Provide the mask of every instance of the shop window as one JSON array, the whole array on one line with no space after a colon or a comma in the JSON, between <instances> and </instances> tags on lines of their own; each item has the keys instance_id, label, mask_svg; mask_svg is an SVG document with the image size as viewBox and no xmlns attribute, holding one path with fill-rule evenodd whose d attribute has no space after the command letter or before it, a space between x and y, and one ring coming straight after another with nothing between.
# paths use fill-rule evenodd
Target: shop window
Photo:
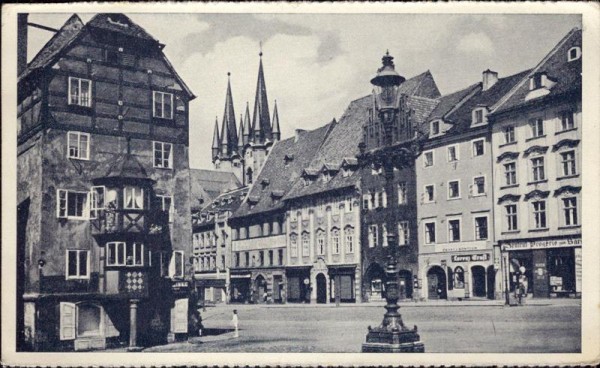
<instances>
[{"instance_id":1,"label":"shop window","mask_svg":"<svg viewBox=\"0 0 600 368\"><path fill-rule=\"evenodd\" d=\"M71 159L89 160L90 144L90 134L86 133L78 132L67 132L67 144L68 148L67 153L67 157Z\"/></svg>"},{"instance_id":2,"label":"shop window","mask_svg":"<svg viewBox=\"0 0 600 368\"><path fill-rule=\"evenodd\" d=\"M508 126L504 128L504 143L507 144L508 144L516 142L515 131L515 127L513 126Z\"/></svg>"},{"instance_id":3,"label":"shop window","mask_svg":"<svg viewBox=\"0 0 600 368\"><path fill-rule=\"evenodd\" d=\"M570 176L575 175L577 174L576 165L575 155L575 151L566 151L568 152L564 152L560 153L561 164L562 172L562 176Z\"/></svg>"},{"instance_id":4,"label":"shop window","mask_svg":"<svg viewBox=\"0 0 600 368\"><path fill-rule=\"evenodd\" d=\"M455 199L460 198L460 182L457 180L453 181L449 181L448 184L448 199Z\"/></svg>"},{"instance_id":5,"label":"shop window","mask_svg":"<svg viewBox=\"0 0 600 368\"><path fill-rule=\"evenodd\" d=\"M124 209L143 209L144 207L143 192L143 188L127 186L124 189Z\"/></svg>"},{"instance_id":6,"label":"shop window","mask_svg":"<svg viewBox=\"0 0 600 368\"><path fill-rule=\"evenodd\" d=\"M508 186L517 184L517 177L516 162L511 162L504 164L504 168L505 184Z\"/></svg>"},{"instance_id":7,"label":"shop window","mask_svg":"<svg viewBox=\"0 0 600 368\"><path fill-rule=\"evenodd\" d=\"M77 78L73 77L69 77L69 93L68 104L86 107L91 107L91 81L87 79Z\"/></svg>"},{"instance_id":8,"label":"shop window","mask_svg":"<svg viewBox=\"0 0 600 368\"><path fill-rule=\"evenodd\" d=\"M461 266L457 266L454 270L453 277L454 277L454 281L453 285L455 289L464 289L464 271L462 267Z\"/></svg>"},{"instance_id":9,"label":"shop window","mask_svg":"<svg viewBox=\"0 0 600 368\"><path fill-rule=\"evenodd\" d=\"M564 198L561 200L563 209L564 219L564 226L574 226L579 224L578 220L577 209L577 201L576 197L570 197L568 198Z\"/></svg>"},{"instance_id":10,"label":"shop window","mask_svg":"<svg viewBox=\"0 0 600 368\"><path fill-rule=\"evenodd\" d=\"M542 157L538 157L530 159L532 171L532 182L536 182L545 180L546 179L545 175L544 158Z\"/></svg>"},{"instance_id":11,"label":"shop window","mask_svg":"<svg viewBox=\"0 0 600 368\"><path fill-rule=\"evenodd\" d=\"M89 279L90 273L90 259L89 254L91 253L87 250L83 250L77 249L75 250L67 250L66 255L66 279Z\"/></svg>"},{"instance_id":12,"label":"shop window","mask_svg":"<svg viewBox=\"0 0 600 368\"><path fill-rule=\"evenodd\" d=\"M398 183L398 203L399 205L406 204L407 202L408 197L407 188L407 183L405 182L402 182Z\"/></svg>"},{"instance_id":13,"label":"shop window","mask_svg":"<svg viewBox=\"0 0 600 368\"><path fill-rule=\"evenodd\" d=\"M172 144L170 143L157 142L153 142L154 168L173 168L173 153Z\"/></svg>"},{"instance_id":14,"label":"shop window","mask_svg":"<svg viewBox=\"0 0 600 368\"><path fill-rule=\"evenodd\" d=\"M400 221L398 224L398 245L400 246L404 246L409 244L410 234L409 235L409 230L408 221Z\"/></svg>"},{"instance_id":15,"label":"shop window","mask_svg":"<svg viewBox=\"0 0 600 368\"><path fill-rule=\"evenodd\" d=\"M458 219L450 219L452 220L448 220L448 238L449 242L459 242L461 239L460 224L460 220Z\"/></svg>"},{"instance_id":16,"label":"shop window","mask_svg":"<svg viewBox=\"0 0 600 368\"><path fill-rule=\"evenodd\" d=\"M474 222L475 220L475 239L478 240L484 240L488 239L488 217L486 216L483 216L479 217L475 217Z\"/></svg>"},{"instance_id":17,"label":"shop window","mask_svg":"<svg viewBox=\"0 0 600 368\"><path fill-rule=\"evenodd\" d=\"M517 204L516 206L516 204L505 205L506 230L509 231L514 231L518 230Z\"/></svg>"},{"instance_id":18,"label":"shop window","mask_svg":"<svg viewBox=\"0 0 600 368\"><path fill-rule=\"evenodd\" d=\"M542 200L540 201L536 201L532 202L533 214L533 229L543 229L547 228L546 215L546 202Z\"/></svg>"},{"instance_id":19,"label":"shop window","mask_svg":"<svg viewBox=\"0 0 600 368\"><path fill-rule=\"evenodd\" d=\"M435 222L426 222L425 224L424 222L425 238L425 244L432 244L436 243L436 226Z\"/></svg>"},{"instance_id":20,"label":"shop window","mask_svg":"<svg viewBox=\"0 0 600 368\"><path fill-rule=\"evenodd\" d=\"M165 119L173 119L173 94L157 91L153 91L153 117Z\"/></svg>"},{"instance_id":21,"label":"shop window","mask_svg":"<svg viewBox=\"0 0 600 368\"><path fill-rule=\"evenodd\" d=\"M80 192L58 189L57 194L58 199L57 204L57 217L60 218L85 219L89 217L89 210L88 206L89 194L86 192Z\"/></svg>"}]
</instances>

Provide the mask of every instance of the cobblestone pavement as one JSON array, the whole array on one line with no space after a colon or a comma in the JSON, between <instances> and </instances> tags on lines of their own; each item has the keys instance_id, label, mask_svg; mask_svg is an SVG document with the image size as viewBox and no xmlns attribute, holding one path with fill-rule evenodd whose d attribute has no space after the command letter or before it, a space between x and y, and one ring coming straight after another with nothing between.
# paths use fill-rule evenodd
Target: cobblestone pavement
<instances>
[{"instance_id":1,"label":"cobblestone pavement","mask_svg":"<svg viewBox=\"0 0 600 368\"><path fill-rule=\"evenodd\" d=\"M427 352L478 353L497 353L501 352L530 353L579 352L581 348L581 300L532 300L529 304L517 307L502 306L497 303L443 303L415 304L403 303L400 311L407 327L417 326ZM381 305L360 304L349 306L326 306L287 305L283 306L239 305L223 305L207 308L202 315L205 328L229 330L232 310L238 309L240 324L239 338L234 338L231 332L203 337L192 342L183 342L148 348L143 351L151 352L166 351L173 352L360 352L362 344L365 340L368 325L375 326L379 324L385 311Z\"/></svg>"}]
</instances>

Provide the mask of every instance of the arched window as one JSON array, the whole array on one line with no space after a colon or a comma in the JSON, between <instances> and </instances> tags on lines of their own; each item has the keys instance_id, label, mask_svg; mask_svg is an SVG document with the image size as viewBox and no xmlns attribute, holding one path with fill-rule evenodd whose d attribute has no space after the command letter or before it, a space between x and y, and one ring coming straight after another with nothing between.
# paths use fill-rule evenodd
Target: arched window
<instances>
[{"instance_id":1,"label":"arched window","mask_svg":"<svg viewBox=\"0 0 600 368\"><path fill-rule=\"evenodd\" d=\"M460 289L464 289L464 271L462 267L461 266L457 266L454 270L454 288Z\"/></svg>"}]
</instances>

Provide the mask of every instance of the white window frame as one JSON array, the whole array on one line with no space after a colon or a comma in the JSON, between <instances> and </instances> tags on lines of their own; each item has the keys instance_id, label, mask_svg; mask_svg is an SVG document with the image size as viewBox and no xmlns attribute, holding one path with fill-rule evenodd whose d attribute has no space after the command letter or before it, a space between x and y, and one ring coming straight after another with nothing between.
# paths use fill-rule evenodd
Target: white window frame
<instances>
[{"instance_id":1,"label":"white window frame","mask_svg":"<svg viewBox=\"0 0 600 368\"><path fill-rule=\"evenodd\" d=\"M461 199L461 183L460 179L454 179L456 180L451 180L447 182L447 200L452 200ZM457 183L457 196L453 197L451 197L451 183Z\"/></svg>"},{"instance_id":2,"label":"white window frame","mask_svg":"<svg viewBox=\"0 0 600 368\"><path fill-rule=\"evenodd\" d=\"M435 151L433 150L428 150L423 152L423 166L424 168L433 167L435 164ZM429 165L427 165L427 158L426 160L427 154L431 154L431 164Z\"/></svg>"},{"instance_id":3,"label":"white window frame","mask_svg":"<svg viewBox=\"0 0 600 368\"><path fill-rule=\"evenodd\" d=\"M173 149L173 144L171 143L157 141L153 141L153 167L156 168L169 169L173 169L173 158L174 154ZM166 153L165 146L169 146L170 148L168 157L165 157ZM161 160L160 161L160 165L156 163L157 159ZM161 157L156 157L158 153Z\"/></svg>"},{"instance_id":4,"label":"white window frame","mask_svg":"<svg viewBox=\"0 0 600 368\"><path fill-rule=\"evenodd\" d=\"M538 199L540 200L535 200L531 202L532 215L531 220L532 220L531 227L533 229L548 229L548 201L545 199ZM543 210L536 210L536 203L543 203ZM541 224L541 218L543 214L544 226L537 226ZM540 224L538 224L537 217L538 213L540 217Z\"/></svg>"},{"instance_id":5,"label":"white window frame","mask_svg":"<svg viewBox=\"0 0 600 368\"><path fill-rule=\"evenodd\" d=\"M332 254L340 254L340 241L341 243L340 234L340 230L336 228L332 230L332 236L331 234L332 244Z\"/></svg>"},{"instance_id":6,"label":"white window frame","mask_svg":"<svg viewBox=\"0 0 600 368\"><path fill-rule=\"evenodd\" d=\"M72 159L85 160L89 160L90 156L90 135L91 134L77 131L67 131L67 158ZM85 150L86 153L85 156L81 155L82 149L81 137L86 137L87 139ZM71 143L73 139L77 141L75 143L77 146L77 154L71 154Z\"/></svg>"},{"instance_id":7,"label":"white window frame","mask_svg":"<svg viewBox=\"0 0 600 368\"><path fill-rule=\"evenodd\" d=\"M424 185L423 199L423 203L434 203L436 199L436 195L435 184L428 184ZM427 197L427 187L432 187L432 198L430 201Z\"/></svg>"},{"instance_id":8,"label":"white window frame","mask_svg":"<svg viewBox=\"0 0 600 368\"><path fill-rule=\"evenodd\" d=\"M559 153L560 165L560 177L565 177L574 176L578 174L577 159L577 153L575 149L567 150L557 152ZM574 172L565 173L565 163L573 163L569 166ZM563 156L570 153L573 155L572 160L565 160Z\"/></svg>"},{"instance_id":9,"label":"white window frame","mask_svg":"<svg viewBox=\"0 0 600 368\"><path fill-rule=\"evenodd\" d=\"M143 243L135 242L130 242L128 243L120 241L110 242L106 243L106 266L108 267L112 266L133 267L143 267L145 264L145 248ZM132 255L133 259L131 264L128 263L127 256L127 252L128 248L132 248ZM115 262L109 262L111 257L110 258L111 249L114 244L115 258ZM136 262L137 256L139 252L140 256L140 262ZM119 256L120 254L123 261L120 261Z\"/></svg>"},{"instance_id":10,"label":"white window frame","mask_svg":"<svg viewBox=\"0 0 600 368\"><path fill-rule=\"evenodd\" d=\"M161 201L161 207L162 211L168 211L168 219L169 223L173 223L174 211L174 204L173 197L168 195L157 195L158 199L159 197ZM165 203L168 199L170 203L169 208L165 208Z\"/></svg>"},{"instance_id":11,"label":"white window frame","mask_svg":"<svg viewBox=\"0 0 600 368\"><path fill-rule=\"evenodd\" d=\"M173 93L164 92L160 91L153 91L153 98L152 105L153 113L153 117L172 120L173 119L174 103L174 97ZM170 100L171 100L169 117L165 115L165 96L169 96ZM162 96L160 101L162 108L162 116L157 115L156 106L157 100L157 96Z\"/></svg>"},{"instance_id":12,"label":"white window frame","mask_svg":"<svg viewBox=\"0 0 600 368\"><path fill-rule=\"evenodd\" d=\"M378 228L377 224L370 224L368 228L368 240L369 248L373 248L377 246L378 238Z\"/></svg>"},{"instance_id":13,"label":"white window frame","mask_svg":"<svg viewBox=\"0 0 600 368\"><path fill-rule=\"evenodd\" d=\"M66 280L89 279L91 271L90 268L91 264L90 255L90 251L83 249L65 249L65 276ZM76 263L77 275L69 275L69 261L70 255L69 257L70 252L75 252L77 261ZM80 272L80 253L86 253L86 274L81 276Z\"/></svg>"},{"instance_id":14,"label":"white window frame","mask_svg":"<svg viewBox=\"0 0 600 368\"><path fill-rule=\"evenodd\" d=\"M471 140L472 156L472 157L476 157L485 156L486 151L485 146L485 138L479 138L477 139ZM475 143L480 141L483 142L482 147L482 153L483 154L479 155L476 154Z\"/></svg>"},{"instance_id":15,"label":"white window frame","mask_svg":"<svg viewBox=\"0 0 600 368\"><path fill-rule=\"evenodd\" d=\"M482 126L487 124L486 115L487 109L484 107L478 107L480 108L475 108L472 112L472 121L471 126L475 127L476 126ZM481 113L481 120L479 123L477 120L478 113Z\"/></svg>"},{"instance_id":16,"label":"white window frame","mask_svg":"<svg viewBox=\"0 0 600 368\"><path fill-rule=\"evenodd\" d=\"M505 231L519 231L519 207L518 203L509 203L504 205ZM515 210L513 213L509 213L508 210L509 206ZM515 220L515 227L511 229L512 225L512 218L516 219Z\"/></svg>"},{"instance_id":17,"label":"white window frame","mask_svg":"<svg viewBox=\"0 0 600 368\"><path fill-rule=\"evenodd\" d=\"M430 133L431 131L430 137L433 137L438 136L442 134L442 127L441 120L434 120L430 122ZM434 124L437 124L438 129L437 133L434 133Z\"/></svg>"},{"instance_id":18,"label":"white window frame","mask_svg":"<svg viewBox=\"0 0 600 368\"><path fill-rule=\"evenodd\" d=\"M486 240L490 239L490 227L489 216L490 215L487 214L483 215L477 215L473 217L474 239L477 240ZM485 218L486 220L486 230L487 236L483 239L478 232L477 219L481 219L479 218Z\"/></svg>"},{"instance_id":19,"label":"white window frame","mask_svg":"<svg viewBox=\"0 0 600 368\"><path fill-rule=\"evenodd\" d=\"M185 256L184 251L178 250L172 252L171 263L170 261L169 270L169 274L170 278L174 279L175 278L183 278L185 274ZM176 273L176 269L177 257L181 257L181 273L179 274Z\"/></svg>"},{"instance_id":20,"label":"white window frame","mask_svg":"<svg viewBox=\"0 0 600 368\"><path fill-rule=\"evenodd\" d=\"M326 253L326 249L325 234L323 231L319 231L317 234L317 245L318 255L325 255Z\"/></svg>"},{"instance_id":21,"label":"white window frame","mask_svg":"<svg viewBox=\"0 0 600 368\"><path fill-rule=\"evenodd\" d=\"M67 95L68 105L87 107L92 107L92 81L89 79L74 77L68 77L68 90ZM88 82L88 98L85 102L83 95L81 85L83 81ZM71 96L71 89L74 82L76 81L79 93L75 96Z\"/></svg>"},{"instance_id":22,"label":"white window frame","mask_svg":"<svg viewBox=\"0 0 600 368\"><path fill-rule=\"evenodd\" d=\"M424 221L423 223L424 237L424 244L430 245L432 244L436 244L437 240L437 228L436 221L434 220L430 220L428 221ZM428 234L428 229L427 225L429 224L433 224L433 242L431 238Z\"/></svg>"},{"instance_id":23,"label":"white window frame","mask_svg":"<svg viewBox=\"0 0 600 368\"><path fill-rule=\"evenodd\" d=\"M474 177L473 176L471 187L471 195L474 197L483 196L487 194L487 184L486 175L479 175ZM476 181L476 179L480 179L478 178L483 178L483 192L478 192L478 187Z\"/></svg>"},{"instance_id":24,"label":"white window frame","mask_svg":"<svg viewBox=\"0 0 600 368\"><path fill-rule=\"evenodd\" d=\"M447 146L447 158L448 162L457 162L460 160L459 149L459 144L455 144ZM453 160L451 159L450 150L452 148L453 148L455 153L455 159Z\"/></svg>"},{"instance_id":25,"label":"white window frame","mask_svg":"<svg viewBox=\"0 0 600 368\"><path fill-rule=\"evenodd\" d=\"M398 224L398 245L400 246L404 246L410 244L410 234L409 221L400 221Z\"/></svg>"},{"instance_id":26,"label":"white window frame","mask_svg":"<svg viewBox=\"0 0 600 368\"><path fill-rule=\"evenodd\" d=\"M581 49L582 48L578 46L574 46L570 48L567 53L567 58L568 62L574 61L580 59L582 54ZM573 58L571 55L573 50L574 52L575 50L575 55Z\"/></svg>"},{"instance_id":27,"label":"white window frame","mask_svg":"<svg viewBox=\"0 0 600 368\"><path fill-rule=\"evenodd\" d=\"M578 196L566 196L559 198L560 202L560 206L563 214L562 219L562 226L568 227L573 226L580 226L580 217L578 213ZM574 200L574 206L570 207L567 207L565 202L568 200ZM567 223L567 218L568 218L571 223Z\"/></svg>"},{"instance_id":28,"label":"white window frame","mask_svg":"<svg viewBox=\"0 0 600 368\"><path fill-rule=\"evenodd\" d=\"M543 156L537 156L530 158L531 171L531 182L539 182L547 180L546 169L545 165L546 167L545 157ZM540 160L541 164L536 166L534 161L537 161Z\"/></svg>"},{"instance_id":29,"label":"white window frame","mask_svg":"<svg viewBox=\"0 0 600 368\"><path fill-rule=\"evenodd\" d=\"M517 161L508 161L510 162L506 162L503 164L504 170L504 182L506 186L517 185L518 185L518 174ZM514 171L509 171L507 170L507 166L513 164L514 166ZM514 182L509 182L508 179L510 178L514 178ZM514 175L509 175L511 173Z\"/></svg>"},{"instance_id":30,"label":"white window frame","mask_svg":"<svg viewBox=\"0 0 600 368\"><path fill-rule=\"evenodd\" d=\"M544 123L545 123L543 118L541 117L530 118L529 121L530 128L531 134L531 138L537 138L545 136L546 134Z\"/></svg>"},{"instance_id":31,"label":"white window frame","mask_svg":"<svg viewBox=\"0 0 600 368\"><path fill-rule=\"evenodd\" d=\"M123 189L123 209L132 210L130 209L139 210L143 210L145 206L144 189L139 187L131 186L125 186ZM141 191L141 207L139 207L139 208L135 206L135 198L138 191ZM132 194L131 195L133 198L131 207L127 205L127 201L126 200L127 196L127 192L130 188L132 190Z\"/></svg>"},{"instance_id":32,"label":"white window frame","mask_svg":"<svg viewBox=\"0 0 600 368\"><path fill-rule=\"evenodd\" d=\"M462 219L459 217L448 217L446 220L447 224L448 224L447 228L448 230L447 235L447 239L449 243L454 243L461 242L462 240ZM458 240L454 240L452 237L452 231L451 222L454 221L458 221Z\"/></svg>"},{"instance_id":33,"label":"white window frame","mask_svg":"<svg viewBox=\"0 0 600 368\"><path fill-rule=\"evenodd\" d=\"M569 131L577 128L577 126L575 120L575 113L572 109L567 109L562 111L559 114L559 129L557 129L557 132ZM572 126L570 127L565 127L565 121L571 121L570 122ZM570 120L569 119L565 119L565 117L567 117L570 116Z\"/></svg>"},{"instance_id":34,"label":"white window frame","mask_svg":"<svg viewBox=\"0 0 600 368\"><path fill-rule=\"evenodd\" d=\"M403 181L398 183L398 205L402 205L407 204L408 200L408 187L407 183Z\"/></svg>"},{"instance_id":35,"label":"white window frame","mask_svg":"<svg viewBox=\"0 0 600 368\"><path fill-rule=\"evenodd\" d=\"M90 205L90 201L91 197L90 192L77 191L61 189L57 189L57 218L65 218L69 219L82 220L89 219ZM82 207L82 216L70 215L68 214L69 206L69 194L76 194L85 196L85 200ZM61 205L64 201L64 214L60 212L62 212ZM65 198L60 198L63 197L63 193Z\"/></svg>"},{"instance_id":36,"label":"white window frame","mask_svg":"<svg viewBox=\"0 0 600 368\"><path fill-rule=\"evenodd\" d=\"M344 236L345 234L345 239L346 253L354 253L354 228L346 228L345 231Z\"/></svg>"},{"instance_id":37,"label":"white window frame","mask_svg":"<svg viewBox=\"0 0 600 368\"><path fill-rule=\"evenodd\" d=\"M503 130L504 144L516 143L516 130L514 125L507 125L509 126L505 126ZM509 137L513 138L511 140L507 139ZM510 134L509 132L509 128L511 132Z\"/></svg>"},{"instance_id":38,"label":"white window frame","mask_svg":"<svg viewBox=\"0 0 600 368\"><path fill-rule=\"evenodd\" d=\"M382 236L381 234L382 242L382 247L387 247L388 245L388 237L387 239L388 234L387 230L387 226L384 222L382 225Z\"/></svg>"},{"instance_id":39,"label":"white window frame","mask_svg":"<svg viewBox=\"0 0 600 368\"><path fill-rule=\"evenodd\" d=\"M301 233L302 253L302 257L309 257L310 255L310 233L303 233L302 235Z\"/></svg>"},{"instance_id":40,"label":"white window frame","mask_svg":"<svg viewBox=\"0 0 600 368\"><path fill-rule=\"evenodd\" d=\"M96 219L99 212L105 210L105 206L106 190L105 186L93 186L90 192L89 207L90 205L89 218L92 219ZM98 195L99 192L103 192L101 196ZM101 201L99 201L99 197L101 197Z\"/></svg>"}]
</instances>

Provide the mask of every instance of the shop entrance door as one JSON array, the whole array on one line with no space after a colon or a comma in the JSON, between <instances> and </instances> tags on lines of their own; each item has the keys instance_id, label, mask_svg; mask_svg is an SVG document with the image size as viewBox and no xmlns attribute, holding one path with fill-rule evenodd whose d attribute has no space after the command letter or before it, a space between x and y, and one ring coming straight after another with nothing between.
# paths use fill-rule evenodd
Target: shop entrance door
<instances>
[{"instance_id":1,"label":"shop entrance door","mask_svg":"<svg viewBox=\"0 0 600 368\"><path fill-rule=\"evenodd\" d=\"M433 266L427 273L428 290L428 299L447 299L446 284L446 276L444 271L441 267L437 266Z\"/></svg>"},{"instance_id":2,"label":"shop entrance door","mask_svg":"<svg viewBox=\"0 0 600 368\"><path fill-rule=\"evenodd\" d=\"M327 288L327 284L325 276L321 273L319 273L316 278L317 296L317 303L326 303Z\"/></svg>"},{"instance_id":3,"label":"shop entrance door","mask_svg":"<svg viewBox=\"0 0 600 368\"><path fill-rule=\"evenodd\" d=\"M474 297L486 297L486 272L484 266L474 266L471 268L472 280L472 288Z\"/></svg>"},{"instance_id":4,"label":"shop entrance door","mask_svg":"<svg viewBox=\"0 0 600 368\"><path fill-rule=\"evenodd\" d=\"M282 281L282 277L280 276L274 276L273 279L273 301L277 303L281 303L281 295Z\"/></svg>"}]
</instances>

